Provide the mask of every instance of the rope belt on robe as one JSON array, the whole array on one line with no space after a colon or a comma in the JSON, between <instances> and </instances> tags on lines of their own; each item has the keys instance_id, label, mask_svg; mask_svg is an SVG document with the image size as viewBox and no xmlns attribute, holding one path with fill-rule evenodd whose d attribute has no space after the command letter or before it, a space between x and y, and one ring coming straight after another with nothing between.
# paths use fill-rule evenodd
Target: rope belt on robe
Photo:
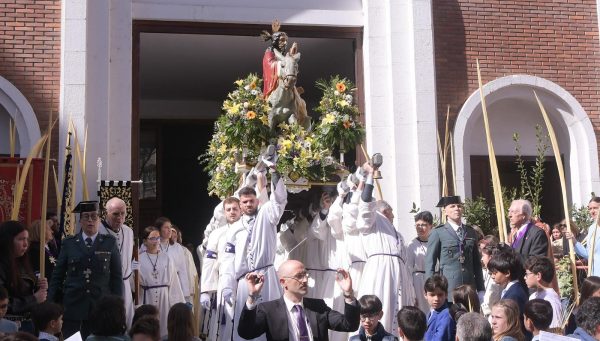
<instances>
[{"instance_id":1,"label":"rope belt on robe","mask_svg":"<svg viewBox=\"0 0 600 341\"><path fill-rule=\"evenodd\" d=\"M128 278L132 277L131 276L133 272L130 272L129 275L128 275L122 279L125 281L130 279Z\"/></svg>"},{"instance_id":2,"label":"rope belt on robe","mask_svg":"<svg viewBox=\"0 0 600 341\"><path fill-rule=\"evenodd\" d=\"M141 287L143 291L143 304L146 304L146 291L152 289L161 288L165 288L163 287L169 288L169 285L160 285L148 286L144 286L142 285Z\"/></svg>"},{"instance_id":3,"label":"rope belt on robe","mask_svg":"<svg viewBox=\"0 0 600 341\"><path fill-rule=\"evenodd\" d=\"M403 264L405 261L401 256L397 254L380 253L376 253L374 254L370 255L366 258L370 258L376 256L386 256L395 257L401 260Z\"/></svg>"}]
</instances>

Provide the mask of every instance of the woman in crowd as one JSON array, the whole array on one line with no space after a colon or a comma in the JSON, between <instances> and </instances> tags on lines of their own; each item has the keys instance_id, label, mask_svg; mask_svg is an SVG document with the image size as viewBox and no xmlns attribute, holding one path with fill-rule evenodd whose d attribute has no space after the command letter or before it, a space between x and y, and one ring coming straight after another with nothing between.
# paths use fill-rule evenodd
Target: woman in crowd
<instances>
[{"instance_id":1,"label":"woman in crowd","mask_svg":"<svg viewBox=\"0 0 600 341\"><path fill-rule=\"evenodd\" d=\"M130 340L129 336L125 334L127 328L126 321L124 301L120 296L110 295L102 297L97 303L90 315L90 321L93 321L91 328L92 334L86 338L86 341L128 341Z\"/></svg>"},{"instance_id":2,"label":"woman in crowd","mask_svg":"<svg viewBox=\"0 0 600 341\"><path fill-rule=\"evenodd\" d=\"M563 249L563 236L559 224L555 224L551 230L552 242L551 241L552 246L553 256L557 259L558 259L562 258L564 250Z\"/></svg>"},{"instance_id":3,"label":"woman in crowd","mask_svg":"<svg viewBox=\"0 0 600 341\"><path fill-rule=\"evenodd\" d=\"M140 301L144 304L152 304L158 308L161 331L161 335L166 335L167 331L167 316L170 308L175 304L185 301L175 266L167 253L160 250L160 234L157 228L152 226L146 228L142 234L146 251L139 255L139 274L142 298L141 296Z\"/></svg>"},{"instance_id":4,"label":"woman in crowd","mask_svg":"<svg viewBox=\"0 0 600 341\"><path fill-rule=\"evenodd\" d=\"M37 220L33 222L28 230L29 234L29 243L28 254L34 272L38 273L40 269L40 251L41 229L41 220ZM54 236L52 228L52 221L47 219L45 229L45 268L46 278L51 278L52 274L58 255L51 251L50 244L53 240Z\"/></svg>"},{"instance_id":5,"label":"woman in crowd","mask_svg":"<svg viewBox=\"0 0 600 341\"><path fill-rule=\"evenodd\" d=\"M478 295L471 285L460 285L452 291L453 304L450 308L450 314L455 322L464 314L469 312L473 312L480 313L481 308Z\"/></svg>"},{"instance_id":6,"label":"woman in crowd","mask_svg":"<svg viewBox=\"0 0 600 341\"><path fill-rule=\"evenodd\" d=\"M10 320L19 321L23 331L33 332L33 324L28 316L32 307L37 303L45 302L47 295L48 283L45 277L37 279L32 270L27 253L29 234L25 227L20 223L16 221L7 221L0 224L0 286L4 286L7 290L9 295L9 304L6 318Z\"/></svg>"},{"instance_id":7,"label":"woman in crowd","mask_svg":"<svg viewBox=\"0 0 600 341\"><path fill-rule=\"evenodd\" d=\"M200 339L194 336L193 319L192 312L186 304L182 303L178 303L171 308L168 314L168 324L167 322L168 335L162 339L165 341L200 341Z\"/></svg>"},{"instance_id":8,"label":"woman in crowd","mask_svg":"<svg viewBox=\"0 0 600 341\"><path fill-rule=\"evenodd\" d=\"M499 300L492 308L491 319L491 323L493 334L493 341L524 341L524 334L523 334L519 317L519 307L513 300L507 299L509 300Z\"/></svg>"},{"instance_id":9,"label":"woman in crowd","mask_svg":"<svg viewBox=\"0 0 600 341\"><path fill-rule=\"evenodd\" d=\"M144 316L139 319L133 324L129 334L132 341L161 341L159 322L155 317L149 316Z\"/></svg>"}]
</instances>

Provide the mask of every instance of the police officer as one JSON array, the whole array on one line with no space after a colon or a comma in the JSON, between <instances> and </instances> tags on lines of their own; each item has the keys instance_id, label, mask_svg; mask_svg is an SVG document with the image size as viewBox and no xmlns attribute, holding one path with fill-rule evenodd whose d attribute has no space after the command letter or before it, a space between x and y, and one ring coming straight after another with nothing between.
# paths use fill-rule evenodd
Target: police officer
<instances>
[{"instance_id":1,"label":"police officer","mask_svg":"<svg viewBox=\"0 0 600 341\"><path fill-rule=\"evenodd\" d=\"M111 294L122 296L123 290L121 259L115 238L109 235L98 234L98 230L100 222L98 201L84 201L79 203L73 212L80 214L81 232L63 240L60 254L50 281L48 299L55 302L63 304L65 310L63 317L63 336L67 338L80 330L84 341L90 333L89 314L100 297Z\"/></svg>"},{"instance_id":2,"label":"police officer","mask_svg":"<svg viewBox=\"0 0 600 341\"><path fill-rule=\"evenodd\" d=\"M442 207L447 219L447 223L439 226L432 230L428 239L426 259L426 278L431 277L436 271L437 266L439 266L439 273L448 279L448 294L455 288L464 284L470 285L479 292L482 298L485 289L480 255L478 249L478 236L473 228L461 222L463 209L461 200L459 196L447 196L440 199L437 207ZM451 295L447 298L451 301Z\"/></svg>"}]
</instances>

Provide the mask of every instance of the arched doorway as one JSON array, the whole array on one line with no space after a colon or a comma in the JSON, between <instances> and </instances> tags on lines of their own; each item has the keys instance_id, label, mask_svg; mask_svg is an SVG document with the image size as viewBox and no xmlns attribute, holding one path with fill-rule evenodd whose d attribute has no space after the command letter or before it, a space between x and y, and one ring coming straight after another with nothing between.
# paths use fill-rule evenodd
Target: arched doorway
<instances>
[{"instance_id":1,"label":"arched doorway","mask_svg":"<svg viewBox=\"0 0 600 341\"><path fill-rule=\"evenodd\" d=\"M484 86L490 122L490 127L496 154L498 158L514 156L514 143L512 139L513 132L519 132L523 156L536 156L535 124L539 124L546 129L541 115L532 91L536 91L547 111L556 133L564 164L570 203L578 204L587 203L591 191L598 191L600 183L596 137L590 120L585 111L573 96L555 83L538 77L526 75L514 75L497 79ZM454 130L454 140L456 155L456 177L457 193L466 197L472 197L472 163L473 157L487 155L487 150L483 126L481 104L479 92L475 91L467 100L459 113ZM553 155L550 149L546 155Z\"/></svg>"},{"instance_id":2,"label":"arched doorway","mask_svg":"<svg viewBox=\"0 0 600 341\"><path fill-rule=\"evenodd\" d=\"M17 129L17 149L14 151L22 157L26 157L32 147L41 137L39 125L35 114L30 104L22 93L10 82L4 78L0 76L0 130L3 136L8 136L9 118L15 122ZM8 138L4 138L0 143L0 154L8 154Z\"/></svg>"}]
</instances>

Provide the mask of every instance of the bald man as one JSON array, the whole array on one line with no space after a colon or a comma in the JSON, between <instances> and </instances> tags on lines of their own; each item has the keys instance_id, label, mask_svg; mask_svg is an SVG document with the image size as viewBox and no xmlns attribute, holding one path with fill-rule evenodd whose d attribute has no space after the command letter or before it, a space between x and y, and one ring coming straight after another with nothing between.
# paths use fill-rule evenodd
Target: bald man
<instances>
[{"instance_id":1,"label":"bald man","mask_svg":"<svg viewBox=\"0 0 600 341\"><path fill-rule=\"evenodd\" d=\"M248 273L245 277L249 295L241 314L238 329L239 335L245 339L252 339L265 334L267 341L299 341L328 340L328 330L347 332L352 332L358 329L360 321L360 307L353 294L352 281L348 272L338 268L336 281L344 293L345 303L344 314L330 309L322 299L313 299L304 297L308 291L308 282L309 276L305 267L301 262L294 260L288 260L281 265L278 271L279 282L283 288L284 292L283 297L275 300L256 304L265 280L264 274L254 272Z\"/></svg>"},{"instance_id":2,"label":"bald man","mask_svg":"<svg viewBox=\"0 0 600 341\"><path fill-rule=\"evenodd\" d=\"M106 216L99 229L99 233L113 236L116 239L121 258L123 281L124 288L123 295L126 311L127 326L130 328L134 312L134 308L132 298L132 292L129 280L134 269L132 267L132 259L134 242L132 229L124 224L127 214L127 209L124 201L117 197L113 197L105 203Z\"/></svg>"}]
</instances>

